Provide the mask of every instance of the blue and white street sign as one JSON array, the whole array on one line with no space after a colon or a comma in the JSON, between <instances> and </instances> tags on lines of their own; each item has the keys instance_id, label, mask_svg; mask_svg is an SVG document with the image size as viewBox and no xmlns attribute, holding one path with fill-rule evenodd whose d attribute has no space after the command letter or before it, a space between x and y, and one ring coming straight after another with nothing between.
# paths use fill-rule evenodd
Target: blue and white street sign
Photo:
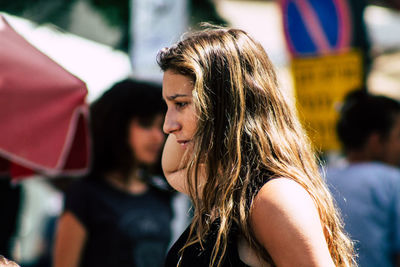
<instances>
[{"instance_id":1,"label":"blue and white street sign","mask_svg":"<svg viewBox=\"0 0 400 267\"><path fill-rule=\"evenodd\" d=\"M351 36L351 14L347 0L281 0L281 5L283 17L283 21L285 36L290 53L294 56L298 56L321 55L348 50L350 48Z\"/></svg>"}]
</instances>

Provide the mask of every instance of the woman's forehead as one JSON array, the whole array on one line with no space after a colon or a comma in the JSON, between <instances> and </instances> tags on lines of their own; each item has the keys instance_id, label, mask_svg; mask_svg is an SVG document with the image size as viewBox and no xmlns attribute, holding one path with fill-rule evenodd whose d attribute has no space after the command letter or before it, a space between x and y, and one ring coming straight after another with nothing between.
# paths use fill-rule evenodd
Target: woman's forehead
<instances>
[{"instance_id":1,"label":"woman's forehead","mask_svg":"<svg viewBox=\"0 0 400 267\"><path fill-rule=\"evenodd\" d=\"M168 70L164 72L163 85L163 98L166 99L176 98L177 97L192 96L193 84L193 83L189 77L181 74L179 74L170 70Z\"/></svg>"}]
</instances>

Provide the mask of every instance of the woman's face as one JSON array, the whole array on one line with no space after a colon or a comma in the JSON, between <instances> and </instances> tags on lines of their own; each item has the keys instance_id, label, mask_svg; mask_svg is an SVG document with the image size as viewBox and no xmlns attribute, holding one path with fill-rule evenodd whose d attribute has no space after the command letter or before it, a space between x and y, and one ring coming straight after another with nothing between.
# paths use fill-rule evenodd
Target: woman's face
<instances>
[{"instance_id":1,"label":"woman's face","mask_svg":"<svg viewBox=\"0 0 400 267\"><path fill-rule=\"evenodd\" d=\"M164 117L161 113L154 118L150 125L141 125L138 119L133 119L130 124L129 129L129 143L132 149L135 158L139 163L149 165L156 163L159 157L161 149L163 145L165 137L162 131L162 125Z\"/></svg>"},{"instance_id":2,"label":"woman's face","mask_svg":"<svg viewBox=\"0 0 400 267\"><path fill-rule=\"evenodd\" d=\"M193 83L189 77L176 73L170 70L164 72L163 85L163 97L166 102L168 109L165 118L163 129L166 134L173 134L176 138L176 140L184 149L190 146L196 131L198 119L192 97Z\"/></svg>"}]
</instances>

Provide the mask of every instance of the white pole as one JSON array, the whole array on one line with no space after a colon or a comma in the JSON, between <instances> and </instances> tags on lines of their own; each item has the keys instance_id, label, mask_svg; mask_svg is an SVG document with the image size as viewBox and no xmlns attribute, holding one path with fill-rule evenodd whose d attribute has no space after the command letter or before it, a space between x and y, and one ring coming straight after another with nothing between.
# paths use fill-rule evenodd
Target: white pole
<instances>
[{"instance_id":1,"label":"white pole","mask_svg":"<svg viewBox=\"0 0 400 267\"><path fill-rule=\"evenodd\" d=\"M188 29L188 9L187 0L131 0L131 37L130 56L134 78L151 81L161 82L162 74L156 62L156 57L159 50L164 47L169 46L180 38L180 36Z\"/></svg>"}]
</instances>

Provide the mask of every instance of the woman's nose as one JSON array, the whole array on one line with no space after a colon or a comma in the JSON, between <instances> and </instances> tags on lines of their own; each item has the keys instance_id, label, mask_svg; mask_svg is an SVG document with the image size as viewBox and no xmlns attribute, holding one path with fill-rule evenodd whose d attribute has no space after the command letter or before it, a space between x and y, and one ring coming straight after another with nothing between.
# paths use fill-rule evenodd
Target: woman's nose
<instances>
[{"instance_id":1,"label":"woman's nose","mask_svg":"<svg viewBox=\"0 0 400 267\"><path fill-rule=\"evenodd\" d=\"M174 115L168 112L166 114L163 126L163 129L164 133L168 134L173 133L180 129L180 125L176 119Z\"/></svg>"}]
</instances>

